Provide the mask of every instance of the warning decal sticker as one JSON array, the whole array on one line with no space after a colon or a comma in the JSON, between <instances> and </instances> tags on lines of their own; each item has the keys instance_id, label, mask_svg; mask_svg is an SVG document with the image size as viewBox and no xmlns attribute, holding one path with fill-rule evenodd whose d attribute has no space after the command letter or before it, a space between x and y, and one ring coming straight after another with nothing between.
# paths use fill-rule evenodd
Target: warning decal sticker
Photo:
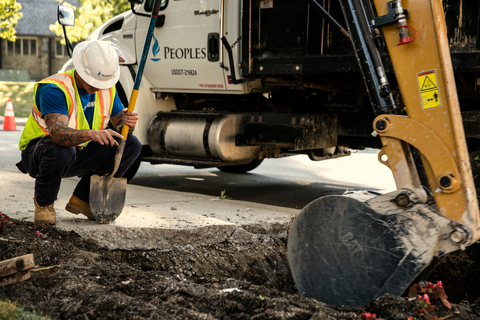
<instances>
[{"instance_id":1,"label":"warning decal sticker","mask_svg":"<svg viewBox=\"0 0 480 320\"><path fill-rule=\"evenodd\" d=\"M441 107L441 101L438 87L437 83L438 83L436 75L436 70L424 71L426 72L417 73L417 77L422 105L423 110L426 110L434 108Z\"/></svg>"}]
</instances>

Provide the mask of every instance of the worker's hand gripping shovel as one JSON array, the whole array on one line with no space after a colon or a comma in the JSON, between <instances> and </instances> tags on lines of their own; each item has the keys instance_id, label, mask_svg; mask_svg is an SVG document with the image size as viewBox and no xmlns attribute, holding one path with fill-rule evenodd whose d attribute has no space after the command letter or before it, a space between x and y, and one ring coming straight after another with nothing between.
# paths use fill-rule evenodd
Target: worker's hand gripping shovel
<instances>
[{"instance_id":1,"label":"worker's hand gripping shovel","mask_svg":"<svg viewBox=\"0 0 480 320\"><path fill-rule=\"evenodd\" d=\"M117 148L114 161L114 166L112 172L105 176L94 175L91 177L90 192L90 208L97 222L104 224L114 221L121 213L125 203L125 199L127 178L113 178L120 164L129 130L128 125L124 124L121 133L123 137ZM140 63L138 69L127 112L131 112L134 110L140 84L146 60L150 46L157 18L160 8L161 0L156 0L154 6L144 46Z\"/></svg>"}]
</instances>

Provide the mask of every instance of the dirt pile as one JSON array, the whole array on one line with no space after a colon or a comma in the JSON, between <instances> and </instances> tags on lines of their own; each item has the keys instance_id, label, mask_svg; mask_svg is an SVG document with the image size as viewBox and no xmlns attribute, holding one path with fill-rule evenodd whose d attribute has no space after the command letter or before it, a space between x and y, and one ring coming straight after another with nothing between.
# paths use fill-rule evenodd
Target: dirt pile
<instances>
[{"instance_id":1,"label":"dirt pile","mask_svg":"<svg viewBox=\"0 0 480 320\"><path fill-rule=\"evenodd\" d=\"M52 227L38 231L31 223L13 220L0 237L0 261L30 253L34 254L36 267L55 267L34 272L31 279L12 285L0 288L0 298L19 302L25 306L57 319L314 319L318 320L355 319L363 312L371 312L384 319L406 319L415 313L415 304L402 298L386 295L359 307L331 306L299 295L290 276L286 254L286 237L279 237L277 232L273 235L256 226L239 228L237 236L222 243L207 245L190 245L167 250L134 251L124 250L109 250L98 247L95 242L86 241L74 232L65 232ZM433 277L441 276L442 268L448 270L448 263L458 269L449 272L461 300L466 293L460 280L453 281L457 273L467 270L472 277L477 272L475 258L466 264L464 259L471 259L477 252L468 250L440 265ZM435 313L444 319L480 319L480 306L472 301L453 305L451 310L440 306L435 309ZM449 280L442 278L450 301L456 302L449 291ZM478 276L465 281L475 283ZM475 299L472 289L468 298Z\"/></svg>"}]
</instances>

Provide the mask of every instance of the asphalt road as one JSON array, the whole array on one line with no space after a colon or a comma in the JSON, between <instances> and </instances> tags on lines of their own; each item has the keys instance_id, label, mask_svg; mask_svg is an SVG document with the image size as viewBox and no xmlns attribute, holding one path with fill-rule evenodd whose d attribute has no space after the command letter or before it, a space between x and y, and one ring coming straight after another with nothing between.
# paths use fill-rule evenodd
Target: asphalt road
<instances>
[{"instance_id":1,"label":"asphalt road","mask_svg":"<svg viewBox=\"0 0 480 320\"><path fill-rule=\"evenodd\" d=\"M377 161L377 150L355 151L352 156L325 161L317 162L310 161L307 156L300 156L278 159L267 159L256 169L246 174L232 174L222 172L215 168L198 170L190 167L167 165L152 165L143 162L138 172L131 183L148 187L214 196L218 197L224 189L225 194L233 199L292 208L301 208L318 197L331 194L341 194L347 190L368 190L382 193L394 190L395 184L390 170ZM0 169L10 171L17 171L15 164L20 158L18 143L23 127L17 126L18 131L0 131Z\"/></svg>"}]
</instances>

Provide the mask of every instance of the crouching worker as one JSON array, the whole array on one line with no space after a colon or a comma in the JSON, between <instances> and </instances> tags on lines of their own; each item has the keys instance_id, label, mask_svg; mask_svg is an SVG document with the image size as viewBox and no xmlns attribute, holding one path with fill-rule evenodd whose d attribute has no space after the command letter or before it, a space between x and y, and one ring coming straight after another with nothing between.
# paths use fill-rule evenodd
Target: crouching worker
<instances>
[{"instance_id":1,"label":"crouching worker","mask_svg":"<svg viewBox=\"0 0 480 320\"><path fill-rule=\"evenodd\" d=\"M35 99L33 108L21 136L19 146L22 151L21 160L17 165L21 172L27 173L35 179L34 199L36 224L56 224L56 213L54 207L63 177L81 177L65 209L74 214L82 214L91 220L95 220L89 206L90 178L92 174L104 175L112 172L116 148L122 136L117 132L123 123L129 126L131 132L137 124L138 112L127 112L118 97L115 87L120 75L120 71L117 53L108 42L86 41L77 45L73 52L74 70L53 75L35 84L34 89ZM141 144L135 136L129 134L126 143L121 163L114 177L121 177L134 162L140 153Z\"/></svg>"}]
</instances>

